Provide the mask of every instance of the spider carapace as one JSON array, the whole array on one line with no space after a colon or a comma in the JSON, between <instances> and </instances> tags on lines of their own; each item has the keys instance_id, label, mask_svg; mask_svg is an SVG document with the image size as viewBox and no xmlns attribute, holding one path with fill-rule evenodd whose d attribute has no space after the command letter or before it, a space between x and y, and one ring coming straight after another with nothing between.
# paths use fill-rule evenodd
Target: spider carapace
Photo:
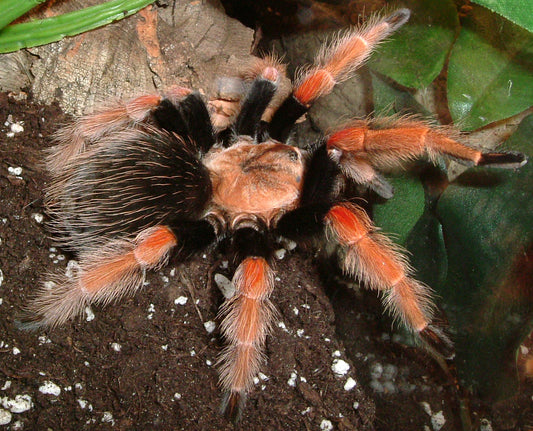
<instances>
[{"instance_id":1,"label":"spider carapace","mask_svg":"<svg viewBox=\"0 0 533 431\"><path fill-rule=\"evenodd\" d=\"M454 348L438 324L432 323L433 305L430 288L412 278L412 271L402 251L374 226L364 210L349 200L345 192L350 183L368 187L385 198L392 198L392 188L377 170L426 155L433 160L444 155L469 165L489 165L516 169L527 161L520 153L485 153L459 143L460 136L450 128L434 127L415 117L358 120L304 147L289 145L292 127L318 97L330 93L336 83L348 78L368 58L374 47L407 21L411 12L402 8L388 15L374 17L361 28L349 30L323 48L313 66L301 71L290 94L276 104L279 82L285 70L275 58L257 59L244 75L245 91L238 106L220 96L206 102L200 93L176 87L163 95L145 95L124 103L116 103L77 120L57 132L57 144L48 157L47 165L53 180L46 194L52 234L58 244L76 254L80 268L71 278L57 274L53 286L43 287L28 307L23 325L28 328L59 325L81 312L88 303L106 304L142 287L146 270L159 268L167 262L171 254L177 259L220 246L233 255L235 295L221 307L221 331L227 343L219 359L220 382L225 393L223 411L236 418L262 362L264 345L275 309L269 298L275 279L271 256L276 238L283 237L299 242L331 241L340 249L340 264L346 274L381 292L385 308L427 344L449 356Z\"/></svg>"}]
</instances>

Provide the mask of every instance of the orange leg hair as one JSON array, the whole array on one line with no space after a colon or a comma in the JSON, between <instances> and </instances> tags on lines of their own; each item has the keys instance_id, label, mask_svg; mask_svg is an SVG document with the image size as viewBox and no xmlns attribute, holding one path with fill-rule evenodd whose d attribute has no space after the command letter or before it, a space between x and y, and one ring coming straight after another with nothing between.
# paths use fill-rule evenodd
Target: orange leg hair
<instances>
[{"instance_id":1,"label":"orange leg hair","mask_svg":"<svg viewBox=\"0 0 533 431\"><path fill-rule=\"evenodd\" d=\"M274 273L264 258L256 257L248 257L242 261L235 273L233 280L236 287L236 295L226 302L221 310L221 314L224 318L221 325L222 332L229 343L222 353L219 360L220 368L220 381L227 394L222 407L227 417L238 418L247 392L253 384L253 378L257 373L263 357L262 350L275 312L269 297L272 291L274 282Z\"/></svg>"},{"instance_id":2,"label":"orange leg hair","mask_svg":"<svg viewBox=\"0 0 533 431\"><path fill-rule=\"evenodd\" d=\"M21 324L27 329L31 329L43 326L55 327L80 314L86 306L92 303L107 304L128 294L132 294L143 285L145 269L155 269L166 263L170 250L178 244L176 238L170 229L165 226L155 226L144 230L133 240L113 240L93 252L81 254L78 272L70 278L56 276L49 286L45 286L39 291L39 296L32 301L26 310L30 320Z\"/></svg>"},{"instance_id":3,"label":"orange leg hair","mask_svg":"<svg viewBox=\"0 0 533 431\"><path fill-rule=\"evenodd\" d=\"M412 271L406 259L401 253L401 249L395 245L385 236L379 232L362 209L350 203L343 203L332 207L326 216L326 223L331 236L343 247L344 255L343 269L347 274L358 278L371 288L380 290L383 294L383 301L387 310L391 312L394 317L399 319L409 328L420 335L427 344L441 353L445 357L453 356L453 346L444 333L438 328L431 324L434 306L431 300L431 292L429 287L417 281L411 277Z\"/></svg>"},{"instance_id":4,"label":"orange leg hair","mask_svg":"<svg viewBox=\"0 0 533 431\"><path fill-rule=\"evenodd\" d=\"M145 120L152 110L160 104L162 96L154 94L140 96L124 103L118 102L99 109L91 114L77 118L77 120L59 130L55 135L54 139L57 144L51 149L47 158L47 167L52 174L60 174L70 160L86 150L86 146L113 131L129 127ZM176 87L171 89L164 95L171 100L179 100L191 92L188 88Z\"/></svg>"},{"instance_id":5,"label":"orange leg hair","mask_svg":"<svg viewBox=\"0 0 533 431\"><path fill-rule=\"evenodd\" d=\"M433 160L442 154L447 155L467 164L480 165L490 164L495 166L513 168L521 166L526 161L523 156L511 153L485 153L462 144L457 140L459 133L448 127L431 127L423 121L408 118L389 120L387 125L386 120L379 120L383 124L367 121L357 121L351 126L330 135L327 142L328 151L337 158L341 164L350 164L349 157L368 160L372 165L379 167L394 167L404 161L415 159L426 154Z\"/></svg>"},{"instance_id":6,"label":"orange leg hair","mask_svg":"<svg viewBox=\"0 0 533 431\"><path fill-rule=\"evenodd\" d=\"M308 71L299 79L294 92L295 97L303 106L309 106L315 99L330 92L337 83L349 78L354 71L368 58L375 47L408 20L410 13L408 9L400 9L385 18L374 17L362 28L338 37L336 41L329 46L325 47L317 59L315 66Z\"/></svg>"}]
</instances>

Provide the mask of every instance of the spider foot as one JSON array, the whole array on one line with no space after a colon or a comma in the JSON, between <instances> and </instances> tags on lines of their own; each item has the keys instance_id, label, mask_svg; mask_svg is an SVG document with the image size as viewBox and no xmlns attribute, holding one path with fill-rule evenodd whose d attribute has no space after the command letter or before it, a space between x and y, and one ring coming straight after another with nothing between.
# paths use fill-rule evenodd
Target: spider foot
<instances>
[{"instance_id":1,"label":"spider foot","mask_svg":"<svg viewBox=\"0 0 533 431\"><path fill-rule=\"evenodd\" d=\"M517 152L513 152L509 152L493 153L486 153L482 154L481 158L478 163L479 166L483 166L487 165L492 167L514 169L521 167L527 163L527 158L524 154Z\"/></svg>"},{"instance_id":2,"label":"spider foot","mask_svg":"<svg viewBox=\"0 0 533 431\"><path fill-rule=\"evenodd\" d=\"M435 325L429 324L431 325L426 326L423 330L419 332L419 335L424 344L432 351L436 352L445 359L449 360L454 358L455 354L455 349L453 343L442 328L440 328Z\"/></svg>"},{"instance_id":3,"label":"spider foot","mask_svg":"<svg viewBox=\"0 0 533 431\"><path fill-rule=\"evenodd\" d=\"M230 391L225 394L220 407L220 411L226 418L234 423L236 423L240 420L242 413L246 400L246 395L244 391Z\"/></svg>"}]
</instances>

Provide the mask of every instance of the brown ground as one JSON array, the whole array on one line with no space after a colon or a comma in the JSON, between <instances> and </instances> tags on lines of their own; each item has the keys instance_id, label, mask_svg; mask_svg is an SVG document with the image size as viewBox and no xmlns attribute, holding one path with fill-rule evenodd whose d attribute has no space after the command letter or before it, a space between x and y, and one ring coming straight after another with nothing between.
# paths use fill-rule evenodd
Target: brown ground
<instances>
[{"instance_id":1,"label":"brown ground","mask_svg":"<svg viewBox=\"0 0 533 431\"><path fill-rule=\"evenodd\" d=\"M47 178L41 166L42 150L49 145L50 134L65 117L58 108L37 106L27 101L16 102L3 93L0 97L0 266L3 276L0 286L0 416L7 415L7 403L18 395L28 395L32 402L31 409L18 413L13 411L11 421L1 429L53 430L96 429L218 430L236 428L217 413L220 399L215 362L221 347L218 330L209 335L202 323L215 319L222 296L211 279L214 272L229 274L219 267L220 256L201 256L182 266L172 265L148 277L149 283L137 296L105 309L93 308L95 319L87 322L87 315L56 330L34 333L20 332L14 325L17 314L47 272L64 271L69 257L54 249L38 216L43 214L42 197ZM352 430L437 430L421 403L427 403L434 414L441 411L446 421L441 430L461 429L459 402L443 373L424 352L404 346L390 330L390 320L381 317L379 301L372 294L356 292L336 283L320 281L317 262L308 254L298 249L276 263L279 277L273 298L285 327L276 326L268 341L266 363L261 369L269 380L259 380L249 398L240 428L252 430L310 430L329 429ZM503 404L491 405L472 398L472 418L477 429L483 419L490 421L494 430L525 429L525 411L532 392ZM338 355L352 366L346 376L336 377L330 367ZM379 364L386 369L378 380L386 388L384 393L375 392L376 384L371 382L371 371L379 372ZM61 388L60 395L43 394L39 389L48 380ZM24 130L9 137L12 122L22 122ZM349 392L343 388L350 375L358 384ZM182 296L189 298L185 305L174 304L174 300ZM287 383L295 370L297 375L294 387ZM113 343L118 343L122 350L116 351ZM22 167L21 173L8 169Z\"/></svg>"}]
</instances>

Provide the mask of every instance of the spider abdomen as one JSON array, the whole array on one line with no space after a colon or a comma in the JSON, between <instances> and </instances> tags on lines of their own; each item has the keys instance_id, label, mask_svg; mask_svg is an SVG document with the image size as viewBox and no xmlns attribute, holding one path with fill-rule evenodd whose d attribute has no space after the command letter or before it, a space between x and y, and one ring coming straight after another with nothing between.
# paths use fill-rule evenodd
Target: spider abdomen
<instances>
[{"instance_id":1,"label":"spider abdomen","mask_svg":"<svg viewBox=\"0 0 533 431\"><path fill-rule=\"evenodd\" d=\"M194 152L182 141L171 134L149 128L145 130L129 130L116 133L89 148L70 162L52 186L47 197L50 210L56 216L52 227L59 241L69 242L69 246L76 251L90 247L93 241L98 241L99 236L110 237L134 235L145 228L162 223L170 223L177 220L194 220L200 218L211 195L211 186L208 173Z\"/></svg>"},{"instance_id":2,"label":"spider abdomen","mask_svg":"<svg viewBox=\"0 0 533 431\"><path fill-rule=\"evenodd\" d=\"M212 150L204 159L204 163L209 170L213 191L213 202L216 207L224 211L232 218L238 215L247 214L261 217L268 225L274 216L282 210L291 210L297 206L301 194L304 171L304 164L301 149L273 141L257 144L242 138L240 142L226 149L221 148Z\"/></svg>"}]
</instances>

